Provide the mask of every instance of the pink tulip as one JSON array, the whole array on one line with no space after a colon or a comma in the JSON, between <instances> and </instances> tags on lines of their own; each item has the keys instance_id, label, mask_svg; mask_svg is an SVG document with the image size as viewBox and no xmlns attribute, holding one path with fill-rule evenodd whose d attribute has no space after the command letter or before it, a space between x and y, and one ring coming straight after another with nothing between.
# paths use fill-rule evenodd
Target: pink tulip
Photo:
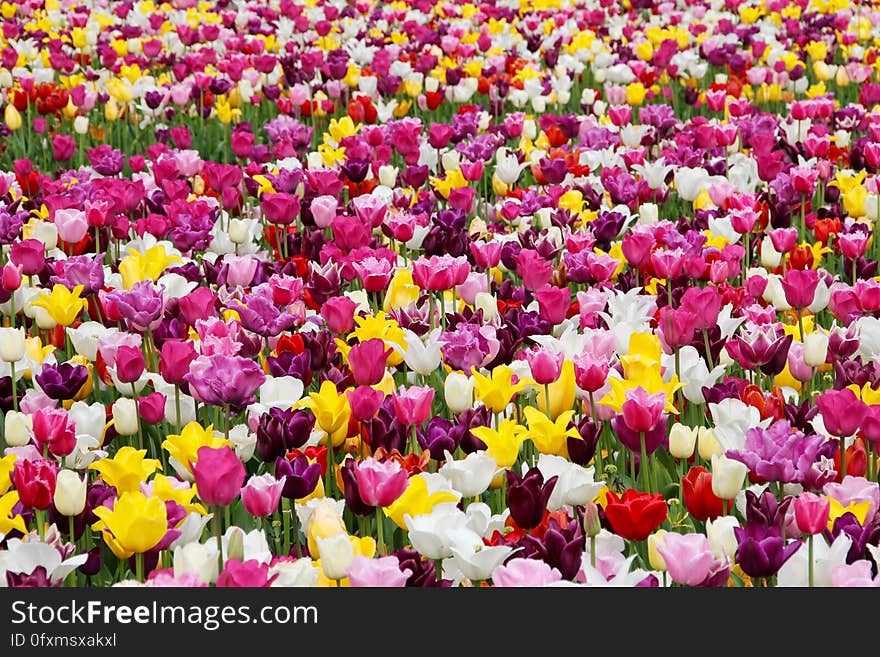
<instances>
[{"instance_id":1,"label":"pink tulip","mask_svg":"<svg viewBox=\"0 0 880 657\"><path fill-rule=\"evenodd\" d=\"M559 287L547 284L542 286L533 293L538 303L540 317L550 322L555 325L560 323L566 318L571 302L570 291L568 287Z\"/></svg>"},{"instance_id":2,"label":"pink tulip","mask_svg":"<svg viewBox=\"0 0 880 657\"><path fill-rule=\"evenodd\" d=\"M798 529L805 534L812 535L821 533L826 527L829 518L830 504L828 497L821 497L809 492L803 492L795 498L794 505L795 517Z\"/></svg>"},{"instance_id":3,"label":"pink tulip","mask_svg":"<svg viewBox=\"0 0 880 657\"><path fill-rule=\"evenodd\" d=\"M814 301L815 293L819 283L819 272L813 269L800 270L794 269L788 269L785 276L781 282L787 303L794 308L805 308L811 305Z\"/></svg>"},{"instance_id":4,"label":"pink tulip","mask_svg":"<svg viewBox=\"0 0 880 657\"><path fill-rule=\"evenodd\" d=\"M137 402L138 408L138 414L149 424L154 425L162 421L165 415L165 410L166 396L159 392L153 392L145 396L138 398Z\"/></svg>"},{"instance_id":5,"label":"pink tulip","mask_svg":"<svg viewBox=\"0 0 880 657\"><path fill-rule=\"evenodd\" d=\"M629 429L636 433L647 432L654 428L662 415L666 400L666 395L663 391L651 395L643 387L639 386L626 392L627 399L622 405L622 414L624 422Z\"/></svg>"},{"instance_id":6,"label":"pink tulip","mask_svg":"<svg viewBox=\"0 0 880 657\"><path fill-rule=\"evenodd\" d=\"M32 413L34 439L40 451L47 447L49 452L56 456L67 456L73 451L76 445L76 426L71 420L66 410L58 408L41 408Z\"/></svg>"},{"instance_id":7,"label":"pink tulip","mask_svg":"<svg viewBox=\"0 0 880 657\"><path fill-rule=\"evenodd\" d=\"M336 216L338 207L338 203L336 198L328 195L319 196L312 200L310 207L311 213L316 225L321 228L327 228Z\"/></svg>"},{"instance_id":8,"label":"pink tulip","mask_svg":"<svg viewBox=\"0 0 880 657\"><path fill-rule=\"evenodd\" d=\"M558 379L561 373L565 357L564 353L560 352L554 352L545 348L540 348L525 352L526 359L529 364L532 376L538 384L542 385L552 383Z\"/></svg>"},{"instance_id":9,"label":"pink tulip","mask_svg":"<svg viewBox=\"0 0 880 657\"><path fill-rule=\"evenodd\" d=\"M399 388L392 398L396 416L399 421L408 426L421 424L431 415L431 407L435 392L434 388L428 387L411 386Z\"/></svg>"},{"instance_id":10,"label":"pink tulip","mask_svg":"<svg viewBox=\"0 0 880 657\"><path fill-rule=\"evenodd\" d=\"M246 475L244 467L232 448L225 446L218 448L203 446L197 450L197 461L192 467L199 496L204 503L211 506L225 506L231 503L239 494Z\"/></svg>"},{"instance_id":11,"label":"pink tulip","mask_svg":"<svg viewBox=\"0 0 880 657\"><path fill-rule=\"evenodd\" d=\"M540 587L547 586L562 580L562 576L559 570L538 559L515 558L500 566L496 567L492 574L492 582L497 587Z\"/></svg>"},{"instance_id":12,"label":"pink tulip","mask_svg":"<svg viewBox=\"0 0 880 657\"><path fill-rule=\"evenodd\" d=\"M673 581L688 586L697 586L703 583L710 576L717 565L713 553L711 545L706 536L698 533L680 534L671 532L664 535L657 547L658 552L665 562L669 574Z\"/></svg>"},{"instance_id":13,"label":"pink tulip","mask_svg":"<svg viewBox=\"0 0 880 657\"><path fill-rule=\"evenodd\" d=\"M285 481L281 479L277 480L270 472L259 476L251 476L246 485L240 489L241 499L246 510L255 517L262 517L269 516L277 510Z\"/></svg>"},{"instance_id":14,"label":"pink tulip","mask_svg":"<svg viewBox=\"0 0 880 657\"><path fill-rule=\"evenodd\" d=\"M866 516L870 520L880 507L880 485L865 478L848 475L843 478L842 483L830 482L823 487L823 493L839 502L844 508L855 502L869 502L869 507Z\"/></svg>"},{"instance_id":15,"label":"pink tulip","mask_svg":"<svg viewBox=\"0 0 880 657\"><path fill-rule=\"evenodd\" d=\"M831 577L831 584L835 587L880 587L880 575L872 577L872 564L863 558L851 564L845 564L837 566L832 570Z\"/></svg>"},{"instance_id":16,"label":"pink tulip","mask_svg":"<svg viewBox=\"0 0 880 657\"><path fill-rule=\"evenodd\" d=\"M68 209L60 209L55 211L54 222L57 228L59 237L64 241L73 244L78 242L84 238L89 228L85 212L74 208Z\"/></svg>"},{"instance_id":17,"label":"pink tulip","mask_svg":"<svg viewBox=\"0 0 880 657\"><path fill-rule=\"evenodd\" d=\"M375 507L387 507L402 495L407 486L408 474L398 462L390 460L382 462L370 457L358 463L355 472L361 499L365 504Z\"/></svg>"},{"instance_id":18,"label":"pink tulip","mask_svg":"<svg viewBox=\"0 0 880 657\"><path fill-rule=\"evenodd\" d=\"M372 419L378 412L385 397L385 393L380 390L375 389L367 385L362 385L345 392L351 409L352 415L356 420L361 421Z\"/></svg>"},{"instance_id":19,"label":"pink tulip","mask_svg":"<svg viewBox=\"0 0 880 657\"><path fill-rule=\"evenodd\" d=\"M393 349L386 347L385 342L379 338L372 338L354 345L350 350L348 356L348 363L356 383L360 385L374 385L379 383L385 376L387 358L393 353Z\"/></svg>"},{"instance_id":20,"label":"pink tulip","mask_svg":"<svg viewBox=\"0 0 880 657\"><path fill-rule=\"evenodd\" d=\"M815 401L821 414L825 427L831 435L839 437L847 437L852 435L859 429L867 409L865 403L858 398L852 390L845 388L840 390L827 390L817 397Z\"/></svg>"},{"instance_id":21,"label":"pink tulip","mask_svg":"<svg viewBox=\"0 0 880 657\"><path fill-rule=\"evenodd\" d=\"M413 282L423 290L442 291L450 289L465 282L470 271L470 265L464 256L455 257L447 255L440 256L422 256L412 263Z\"/></svg>"},{"instance_id":22,"label":"pink tulip","mask_svg":"<svg viewBox=\"0 0 880 657\"><path fill-rule=\"evenodd\" d=\"M401 569L398 557L390 556L374 559L359 555L355 557L347 573L351 587L405 587L409 577L413 574L411 569Z\"/></svg>"},{"instance_id":23,"label":"pink tulip","mask_svg":"<svg viewBox=\"0 0 880 657\"><path fill-rule=\"evenodd\" d=\"M335 333L349 333L354 327L354 313L357 307L356 303L346 296L339 296L328 299L321 307L320 313L322 318L326 321L329 328Z\"/></svg>"}]
</instances>

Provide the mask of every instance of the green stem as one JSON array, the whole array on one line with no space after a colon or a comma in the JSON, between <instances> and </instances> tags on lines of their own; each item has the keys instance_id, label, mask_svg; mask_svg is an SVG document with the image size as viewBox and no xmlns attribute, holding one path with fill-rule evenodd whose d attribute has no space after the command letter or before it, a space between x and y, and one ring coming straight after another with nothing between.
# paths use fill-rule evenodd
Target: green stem
<instances>
[{"instance_id":1,"label":"green stem","mask_svg":"<svg viewBox=\"0 0 880 657\"><path fill-rule=\"evenodd\" d=\"M380 555L384 556L386 552L384 536L384 517L381 508L377 507L376 510L377 537L378 541L378 550Z\"/></svg>"},{"instance_id":2,"label":"green stem","mask_svg":"<svg viewBox=\"0 0 880 657\"><path fill-rule=\"evenodd\" d=\"M10 362L11 375L12 387L12 394L13 408L17 413L19 409L17 395L17 382L15 368L15 361Z\"/></svg>"},{"instance_id":3,"label":"green stem","mask_svg":"<svg viewBox=\"0 0 880 657\"><path fill-rule=\"evenodd\" d=\"M706 352L706 356L710 372L714 367L714 360L711 352L710 343L707 330L708 329L704 328L702 330Z\"/></svg>"},{"instance_id":4,"label":"green stem","mask_svg":"<svg viewBox=\"0 0 880 657\"><path fill-rule=\"evenodd\" d=\"M135 555L136 571L136 577L137 581L142 582L144 581L144 558L143 553L138 553Z\"/></svg>"},{"instance_id":5,"label":"green stem","mask_svg":"<svg viewBox=\"0 0 880 657\"><path fill-rule=\"evenodd\" d=\"M645 432L640 432L640 448L639 477L644 488L648 493L653 492L651 488L648 465L648 460L646 446L646 436Z\"/></svg>"},{"instance_id":6,"label":"green stem","mask_svg":"<svg viewBox=\"0 0 880 657\"><path fill-rule=\"evenodd\" d=\"M214 508L212 520L213 532L215 537L218 554L218 565L219 567L218 574L223 572L224 566L224 562L222 544L222 523L221 519L222 507L218 506Z\"/></svg>"},{"instance_id":7,"label":"green stem","mask_svg":"<svg viewBox=\"0 0 880 657\"><path fill-rule=\"evenodd\" d=\"M290 551L291 535L291 516L290 501L285 497L282 501L283 540L282 547L284 555L288 555Z\"/></svg>"},{"instance_id":8,"label":"green stem","mask_svg":"<svg viewBox=\"0 0 880 657\"><path fill-rule=\"evenodd\" d=\"M811 534L808 539L808 585L810 588L814 587L814 561L813 557L814 553L814 538Z\"/></svg>"}]
</instances>

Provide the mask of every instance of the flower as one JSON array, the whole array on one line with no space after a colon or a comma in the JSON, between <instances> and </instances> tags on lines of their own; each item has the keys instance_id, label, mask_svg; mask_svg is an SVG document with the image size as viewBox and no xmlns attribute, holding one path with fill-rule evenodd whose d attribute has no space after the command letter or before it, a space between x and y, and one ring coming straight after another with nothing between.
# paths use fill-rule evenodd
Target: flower
<instances>
[{"instance_id":1,"label":"flower","mask_svg":"<svg viewBox=\"0 0 880 657\"><path fill-rule=\"evenodd\" d=\"M266 377L259 365L252 360L236 356L228 356L220 354L215 354L208 356L200 356L191 362L188 373L183 377L189 385L194 397L206 404L231 407L238 410L256 401L255 392L264 382Z\"/></svg>"},{"instance_id":2,"label":"flower","mask_svg":"<svg viewBox=\"0 0 880 657\"><path fill-rule=\"evenodd\" d=\"M357 464L355 471L360 496L364 503L372 507L388 507L403 494L407 487L408 476L405 470L395 461L379 462L372 458L367 458Z\"/></svg>"},{"instance_id":3,"label":"flower","mask_svg":"<svg viewBox=\"0 0 880 657\"><path fill-rule=\"evenodd\" d=\"M78 285L72 291L60 284L55 284L50 293L41 293L29 302L31 306L45 309L54 321L61 326L68 326L72 324L86 306L86 300L81 298L84 286Z\"/></svg>"},{"instance_id":4,"label":"flower","mask_svg":"<svg viewBox=\"0 0 880 657\"><path fill-rule=\"evenodd\" d=\"M474 380L474 394L480 401L494 413L500 413L506 409L513 396L525 388L530 383L526 380L519 380L513 384L514 371L506 365L500 365L492 370L490 376L481 375L475 368L471 369Z\"/></svg>"},{"instance_id":5,"label":"flower","mask_svg":"<svg viewBox=\"0 0 880 657\"><path fill-rule=\"evenodd\" d=\"M341 445L347 435L349 418L351 414L351 409L346 395L340 395L334 383L329 380L324 380L317 393L312 393L306 398L297 403L297 407L309 408L315 416L318 427L325 432L334 447Z\"/></svg>"},{"instance_id":6,"label":"flower","mask_svg":"<svg viewBox=\"0 0 880 657\"><path fill-rule=\"evenodd\" d=\"M354 558L347 572L351 587L404 587L409 577L413 574L412 570L407 568L401 569L399 560L397 556L390 556L372 559L359 555Z\"/></svg>"},{"instance_id":7,"label":"flower","mask_svg":"<svg viewBox=\"0 0 880 657\"><path fill-rule=\"evenodd\" d=\"M406 490L391 504L383 508L385 515L390 518L402 529L407 527L404 519L406 515L413 517L423 514L430 513L435 506L446 502L457 502L460 495L448 490L433 490L429 487L428 480L424 474L418 474L408 478Z\"/></svg>"},{"instance_id":8,"label":"flower","mask_svg":"<svg viewBox=\"0 0 880 657\"><path fill-rule=\"evenodd\" d=\"M100 459L92 463L88 468L98 471L102 480L111 486L115 487L120 494L139 490L140 484L158 469L162 469L161 463L156 459L145 458L147 449L137 450L130 446L126 445L119 448L113 457Z\"/></svg>"},{"instance_id":9,"label":"flower","mask_svg":"<svg viewBox=\"0 0 880 657\"><path fill-rule=\"evenodd\" d=\"M12 480L22 505L28 508L44 510L49 508L52 502L56 486L57 469L54 463L46 459L24 460L15 462L12 474Z\"/></svg>"},{"instance_id":10,"label":"flower","mask_svg":"<svg viewBox=\"0 0 880 657\"><path fill-rule=\"evenodd\" d=\"M134 554L147 552L158 544L168 531L166 504L156 497L149 497L138 491L125 491L113 503L112 509L105 506L99 506L92 511L99 521L92 526L95 531L101 532L105 542L119 559L126 559Z\"/></svg>"},{"instance_id":11,"label":"flower","mask_svg":"<svg viewBox=\"0 0 880 657\"><path fill-rule=\"evenodd\" d=\"M249 478L245 486L241 488L240 493L243 505L250 514L256 517L263 517L271 515L277 510L284 485L284 481L278 480L269 472L259 476L254 475Z\"/></svg>"},{"instance_id":12,"label":"flower","mask_svg":"<svg viewBox=\"0 0 880 657\"><path fill-rule=\"evenodd\" d=\"M505 564L495 568L491 575L493 583L496 587L537 587L550 585L561 580L562 576L558 570L539 560L520 558L515 558L510 560Z\"/></svg>"},{"instance_id":13,"label":"flower","mask_svg":"<svg viewBox=\"0 0 880 657\"><path fill-rule=\"evenodd\" d=\"M86 502L87 480L81 479L79 475L72 470L62 469L56 476L56 485L53 497L54 508L62 515L67 516L76 516L83 512Z\"/></svg>"},{"instance_id":14,"label":"flower","mask_svg":"<svg viewBox=\"0 0 880 657\"><path fill-rule=\"evenodd\" d=\"M690 514L696 519L703 522L721 516L724 512L724 501L716 496L712 489L712 475L703 466L692 466L682 481L682 495L685 506Z\"/></svg>"},{"instance_id":15,"label":"flower","mask_svg":"<svg viewBox=\"0 0 880 657\"><path fill-rule=\"evenodd\" d=\"M198 491L199 497L207 504L213 506L225 506L231 503L239 494L246 475L244 467L231 447L227 445L216 448L203 446L198 449L196 462L192 464L192 471Z\"/></svg>"},{"instance_id":16,"label":"flower","mask_svg":"<svg viewBox=\"0 0 880 657\"><path fill-rule=\"evenodd\" d=\"M696 533L680 534L669 532L664 535L657 549L663 559L670 576L675 582L689 586L701 586L721 564L716 561L708 539L704 535Z\"/></svg>"},{"instance_id":17,"label":"flower","mask_svg":"<svg viewBox=\"0 0 880 657\"><path fill-rule=\"evenodd\" d=\"M186 424L179 434L169 434L160 446L166 450L171 458L185 470L184 475L192 476L192 467L197 459L198 450L202 447L218 448L224 446L231 446L231 442L222 437L215 435L212 424L205 428L194 421Z\"/></svg>"},{"instance_id":18,"label":"flower","mask_svg":"<svg viewBox=\"0 0 880 657\"><path fill-rule=\"evenodd\" d=\"M660 526L667 516L667 504L662 495L656 494L642 493L633 489L627 489L620 497L612 491L608 491L605 512L609 522L616 533L627 540L641 541L645 539L656 529Z\"/></svg>"},{"instance_id":19,"label":"flower","mask_svg":"<svg viewBox=\"0 0 880 657\"><path fill-rule=\"evenodd\" d=\"M543 518L550 497L558 480L555 476L550 478L545 482L543 473L539 469L535 468L529 470L524 477L520 477L512 470L507 470L507 496L511 516L518 526L528 530L537 526Z\"/></svg>"}]
</instances>

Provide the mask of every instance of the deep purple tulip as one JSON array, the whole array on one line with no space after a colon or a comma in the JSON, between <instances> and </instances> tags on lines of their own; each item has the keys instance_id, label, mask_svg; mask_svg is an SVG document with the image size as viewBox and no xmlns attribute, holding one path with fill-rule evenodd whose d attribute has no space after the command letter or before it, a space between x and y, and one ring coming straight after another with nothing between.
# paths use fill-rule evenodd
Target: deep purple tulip
<instances>
[{"instance_id":1,"label":"deep purple tulip","mask_svg":"<svg viewBox=\"0 0 880 657\"><path fill-rule=\"evenodd\" d=\"M368 516L375 513L375 507L366 504L361 497L360 490L357 480L357 467L355 459L346 459L341 469L341 476L343 483L343 490L347 508L357 515L362 516Z\"/></svg>"},{"instance_id":2,"label":"deep purple tulip","mask_svg":"<svg viewBox=\"0 0 880 657\"><path fill-rule=\"evenodd\" d=\"M35 380L43 391L49 398L60 401L72 399L88 379L89 373L87 368L83 365L64 362L59 365L43 364L40 373L35 376Z\"/></svg>"},{"instance_id":3,"label":"deep purple tulip","mask_svg":"<svg viewBox=\"0 0 880 657\"><path fill-rule=\"evenodd\" d=\"M507 498L511 516L519 527L529 530L540 524L547 508L547 504L559 477L553 476L545 482L543 475L537 468L531 468L523 478L512 470L507 470Z\"/></svg>"},{"instance_id":4,"label":"deep purple tulip","mask_svg":"<svg viewBox=\"0 0 880 657\"><path fill-rule=\"evenodd\" d=\"M751 523L741 528L735 526L734 531L738 545L736 556L736 560L744 572L751 577L757 577L768 578L776 574L781 567L798 549L799 543L795 541L786 546L780 529L755 523Z\"/></svg>"},{"instance_id":5,"label":"deep purple tulip","mask_svg":"<svg viewBox=\"0 0 880 657\"><path fill-rule=\"evenodd\" d=\"M275 479L284 479L284 488L281 495L288 499L300 499L310 494L315 488L321 475L321 465L317 463L309 464L307 456L301 455L291 461L284 458L278 458L275 462Z\"/></svg>"},{"instance_id":6,"label":"deep purple tulip","mask_svg":"<svg viewBox=\"0 0 880 657\"><path fill-rule=\"evenodd\" d=\"M271 408L268 412L260 416L256 434L256 453L263 462L272 462L286 454L289 450L301 447L306 443L314 426L316 416L302 410Z\"/></svg>"},{"instance_id":7,"label":"deep purple tulip","mask_svg":"<svg viewBox=\"0 0 880 657\"><path fill-rule=\"evenodd\" d=\"M441 460L445 458L444 451L454 452L461 438L467 429L461 427L442 417L435 416L428 421L424 429L417 434L418 441L423 450L429 450L432 459Z\"/></svg>"}]
</instances>

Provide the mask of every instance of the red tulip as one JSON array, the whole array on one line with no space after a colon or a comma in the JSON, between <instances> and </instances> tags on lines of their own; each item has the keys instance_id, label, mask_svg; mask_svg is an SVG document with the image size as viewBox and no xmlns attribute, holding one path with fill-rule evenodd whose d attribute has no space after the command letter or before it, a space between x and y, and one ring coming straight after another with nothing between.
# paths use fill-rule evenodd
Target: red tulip
<instances>
[{"instance_id":1,"label":"red tulip","mask_svg":"<svg viewBox=\"0 0 880 657\"><path fill-rule=\"evenodd\" d=\"M690 467L688 474L682 478L682 491L683 501L688 511L695 519L704 522L708 519L714 519L724 514L724 505L722 500L715 495L712 489L712 474L705 468L701 466Z\"/></svg>"},{"instance_id":2,"label":"red tulip","mask_svg":"<svg viewBox=\"0 0 880 657\"><path fill-rule=\"evenodd\" d=\"M620 498L613 491L608 491L605 512L607 518L615 532L624 539L636 541L644 540L663 523L667 516L667 504L661 494L642 493L634 489L627 489Z\"/></svg>"}]
</instances>

